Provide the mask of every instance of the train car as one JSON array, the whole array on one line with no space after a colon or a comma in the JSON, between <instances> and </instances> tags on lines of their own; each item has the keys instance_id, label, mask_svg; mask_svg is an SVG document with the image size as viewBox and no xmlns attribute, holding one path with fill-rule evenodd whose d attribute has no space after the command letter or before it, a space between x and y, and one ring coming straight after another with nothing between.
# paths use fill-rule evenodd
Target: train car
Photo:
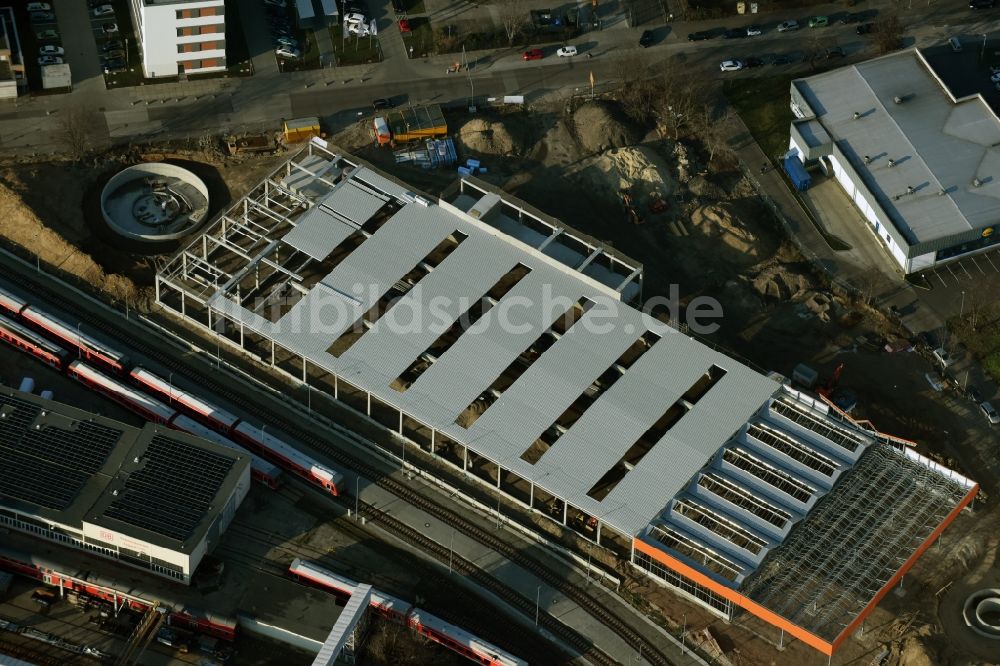
<instances>
[{"instance_id":1,"label":"train car","mask_svg":"<svg viewBox=\"0 0 1000 666\"><path fill-rule=\"evenodd\" d=\"M163 424L169 423L177 413L173 408L107 376L78 360L72 362L67 371L70 376L101 392L150 421Z\"/></svg>"},{"instance_id":2,"label":"train car","mask_svg":"<svg viewBox=\"0 0 1000 666\"><path fill-rule=\"evenodd\" d=\"M20 349L33 355L49 365L58 369L62 369L69 358L68 352L62 348L50 342L33 331L1 314L0 315L0 338Z\"/></svg>"},{"instance_id":3,"label":"train car","mask_svg":"<svg viewBox=\"0 0 1000 666\"><path fill-rule=\"evenodd\" d=\"M272 489L277 489L281 483L282 472L280 468L252 453L220 434L183 414L177 414L170 423L173 428L201 438L250 456L251 460L251 466L252 478L266 485Z\"/></svg>"},{"instance_id":4,"label":"train car","mask_svg":"<svg viewBox=\"0 0 1000 666\"><path fill-rule=\"evenodd\" d=\"M0 288L0 312L4 312L15 317L20 314L28 304L25 300L4 289Z\"/></svg>"},{"instance_id":5,"label":"train car","mask_svg":"<svg viewBox=\"0 0 1000 666\"><path fill-rule=\"evenodd\" d=\"M95 361L121 375L126 374L129 363L128 358L123 354L87 335L80 332L79 327L70 325L47 313L42 312L30 305L22 310L21 317L25 320L68 343L78 350L82 358Z\"/></svg>"},{"instance_id":6,"label":"train car","mask_svg":"<svg viewBox=\"0 0 1000 666\"><path fill-rule=\"evenodd\" d=\"M408 625L415 631L477 663L487 666L527 666L527 662L522 660L460 628L443 620L424 610L417 608L409 612Z\"/></svg>"},{"instance_id":7,"label":"train car","mask_svg":"<svg viewBox=\"0 0 1000 666\"><path fill-rule=\"evenodd\" d=\"M267 434L263 429L240 421L231 433L237 441L264 456L279 460L282 464L287 465L288 469L310 482L321 487L328 492L336 496L340 494L343 484L343 476L303 454L280 439Z\"/></svg>"},{"instance_id":8,"label":"train car","mask_svg":"<svg viewBox=\"0 0 1000 666\"><path fill-rule=\"evenodd\" d=\"M184 407L191 413L223 434L228 434L239 420L236 416L190 393L176 388L170 383L149 370L136 366L129 374L135 382L167 399L171 404L176 402Z\"/></svg>"},{"instance_id":9,"label":"train car","mask_svg":"<svg viewBox=\"0 0 1000 666\"><path fill-rule=\"evenodd\" d=\"M330 591L345 599L353 594L359 583L310 562L295 558L289 568L289 572L297 579L305 580ZM403 624L407 623L406 617L410 606L404 601L395 597L373 590L371 597L370 606L381 615L396 622Z\"/></svg>"}]
</instances>

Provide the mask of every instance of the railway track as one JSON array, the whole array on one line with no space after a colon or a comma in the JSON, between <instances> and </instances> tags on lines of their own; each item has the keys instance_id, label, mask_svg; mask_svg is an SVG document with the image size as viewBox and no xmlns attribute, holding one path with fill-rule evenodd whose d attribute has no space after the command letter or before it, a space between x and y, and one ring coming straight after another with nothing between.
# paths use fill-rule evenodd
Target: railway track
<instances>
[{"instance_id":1,"label":"railway track","mask_svg":"<svg viewBox=\"0 0 1000 666\"><path fill-rule=\"evenodd\" d=\"M391 477L362 459L327 443L318 435L302 425L302 420L279 410L269 410L250 394L234 390L233 385L205 373L198 375L198 384L205 389L252 414L267 415L268 421L343 466L352 469L385 490L470 537L520 566L563 594L601 623L613 631L650 663L659 666L672 666L673 662L652 642L648 640L586 591L566 581L564 573L551 568L532 556L507 543L496 535L467 520L460 514ZM127 341L127 347L190 379L191 368L162 346L154 345L148 339L81 306L66 293L59 292L19 271L7 271L6 279L58 306L92 328L118 341ZM366 507L367 517L383 528L441 558L449 557L449 550L406 524L372 507ZM596 648L574 630L546 614L545 625L554 635L583 651L582 644L588 645L583 654L597 663L612 664L616 662ZM475 579L496 595L531 615L534 611L534 601L526 599L481 570Z\"/></svg>"}]
</instances>

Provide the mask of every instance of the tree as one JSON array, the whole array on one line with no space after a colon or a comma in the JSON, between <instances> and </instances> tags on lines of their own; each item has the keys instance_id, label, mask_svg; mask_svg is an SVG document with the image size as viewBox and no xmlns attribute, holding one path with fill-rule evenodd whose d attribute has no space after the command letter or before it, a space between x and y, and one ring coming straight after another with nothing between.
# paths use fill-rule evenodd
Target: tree
<instances>
[{"instance_id":1,"label":"tree","mask_svg":"<svg viewBox=\"0 0 1000 666\"><path fill-rule=\"evenodd\" d=\"M497 11L506 36L508 40L508 46L512 46L515 39L527 23L529 15L526 0L504 0L498 7Z\"/></svg>"},{"instance_id":2,"label":"tree","mask_svg":"<svg viewBox=\"0 0 1000 666\"><path fill-rule=\"evenodd\" d=\"M654 75L648 64L638 54L626 54L616 60L616 77L620 84L619 95L623 111L631 118L640 123L647 123L653 114L658 101L664 94L663 81Z\"/></svg>"},{"instance_id":3,"label":"tree","mask_svg":"<svg viewBox=\"0 0 1000 666\"><path fill-rule=\"evenodd\" d=\"M902 47L902 42L903 30L902 25L898 17L895 13L888 12L878 16L874 22L873 33L879 53L883 55L889 53Z\"/></svg>"},{"instance_id":4,"label":"tree","mask_svg":"<svg viewBox=\"0 0 1000 666\"><path fill-rule=\"evenodd\" d=\"M74 160L79 161L85 157L91 148L91 144L89 132L87 125L88 119L86 112L78 107L58 111L57 136L64 145L68 155Z\"/></svg>"}]
</instances>

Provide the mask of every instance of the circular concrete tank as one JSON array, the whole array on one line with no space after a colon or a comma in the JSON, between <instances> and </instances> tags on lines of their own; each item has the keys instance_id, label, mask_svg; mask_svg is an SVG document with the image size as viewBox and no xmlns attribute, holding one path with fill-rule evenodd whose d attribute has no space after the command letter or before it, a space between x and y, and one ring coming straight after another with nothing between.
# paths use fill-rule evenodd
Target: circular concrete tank
<instances>
[{"instance_id":1,"label":"circular concrete tank","mask_svg":"<svg viewBox=\"0 0 1000 666\"><path fill-rule=\"evenodd\" d=\"M984 589L973 593L967 598L963 608L963 614L966 624L976 633L984 637L1000 640L1000 589Z\"/></svg>"},{"instance_id":2,"label":"circular concrete tank","mask_svg":"<svg viewBox=\"0 0 1000 666\"><path fill-rule=\"evenodd\" d=\"M155 162L131 166L114 175L103 188L100 201L103 218L114 232L131 239L154 242L178 239L192 232L206 219L209 209L208 189L200 178L188 170L172 164Z\"/></svg>"}]
</instances>

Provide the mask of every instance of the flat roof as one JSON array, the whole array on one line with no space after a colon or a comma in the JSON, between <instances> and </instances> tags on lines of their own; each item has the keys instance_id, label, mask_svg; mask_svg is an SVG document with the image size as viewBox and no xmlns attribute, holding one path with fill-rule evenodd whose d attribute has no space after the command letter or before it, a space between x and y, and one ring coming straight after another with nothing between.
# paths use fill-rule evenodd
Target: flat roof
<instances>
[{"instance_id":1,"label":"flat roof","mask_svg":"<svg viewBox=\"0 0 1000 666\"><path fill-rule=\"evenodd\" d=\"M197 285L210 307L295 353L463 444L473 452L511 470L626 534L636 535L779 387L778 383L641 312L620 300L637 268L573 237L569 228L543 226L520 201L465 180L453 200L433 203L361 163L311 145L293 161L309 161L311 172L338 173L337 180L303 179L299 170L289 166L280 182L293 182L306 206L288 214L289 223L267 232L257 214L255 232L265 234L257 249L242 247L251 258L230 277L220 276L218 289L201 281ZM322 218L329 234L341 239L348 220L361 243L329 270L329 256L315 262L311 289L291 276L297 300L280 317L237 301L239 275L249 275L277 255L295 262L298 277L311 271L296 258L317 254L301 247L311 237L329 254L315 209L331 212ZM399 299L397 307L431 326L395 326L386 314L343 351L333 348L344 332L446 243L458 245ZM546 351L519 370L520 376L467 428L459 417L491 390L534 342L549 331L570 305L581 301L594 305ZM497 317L486 317L462 335L447 330L498 288ZM509 236L500 229L516 224L547 231L541 242ZM289 236L304 253L292 259L291 250L274 244ZM545 439L556 440L534 461L527 453ZM337 169L315 164L317 155L337 164ZM702 395L691 395L704 382L711 387ZM400 380L426 366L412 382ZM267 293L259 293L257 303L271 300ZM604 273L588 270L600 261ZM510 311L510 327L499 316ZM549 252L561 238L560 252ZM206 234L219 233L218 222ZM657 425L672 417L669 428Z\"/></svg>"},{"instance_id":2,"label":"flat roof","mask_svg":"<svg viewBox=\"0 0 1000 666\"><path fill-rule=\"evenodd\" d=\"M85 522L108 528L154 545L189 553L199 543L223 507L249 463L249 456L151 423L139 429L70 406L4 387L0 391L0 466L5 472L0 478L0 504L13 510L75 527Z\"/></svg>"},{"instance_id":3,"label":"flat roof","mask_svg":"<svg viewBox=\"0 0 1000 666\"><path fill-rule=\"evenodd\" d=\"M955 235L982 230L1000 222L1000 118L979 95L956 100L915 48L793 81L826 132L840 148L909 245L929 243Z\"/></svg>"}]
</instances>

